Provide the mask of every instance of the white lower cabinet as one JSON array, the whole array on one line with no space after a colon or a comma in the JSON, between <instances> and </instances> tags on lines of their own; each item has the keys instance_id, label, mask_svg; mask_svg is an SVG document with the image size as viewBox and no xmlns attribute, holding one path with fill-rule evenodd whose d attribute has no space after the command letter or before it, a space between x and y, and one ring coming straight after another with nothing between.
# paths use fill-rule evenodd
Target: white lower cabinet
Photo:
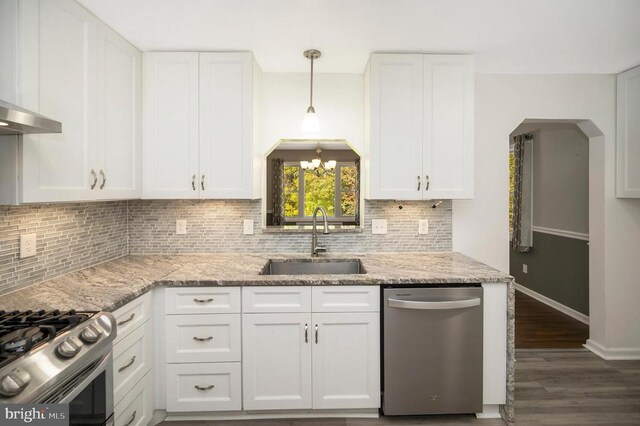
<instances>
[{"instance_id":1,"label":"white lower cabinet","mask_svg":"<svg viewBox=\"0 0 640 426\"><path fill-rule=\"evenodd\" d=\"M115 345L113 350L114 402L117 404L131 388L143 378L150 370L153 362L152 353L153 348L152 343L152 339L153 331L151 322L147 322L135 330L121 340Z\"/></svg>"},{"instance_id":2,"label":"white lower cabinet","mask_svg":"<svg viewBox=\"0 0 640 426\"><path fill-rule=\"evenodd\" d=\"M204 363L182 364L168 364L166 371L167 393L167 412L186 412L227 411L240 410L242 405L241 390L241 368L240 363Z\"/></svg>"},{"instance_id":3,"label":"white lower cabinet","mask_svg":"<svg viewBox=\"0 0 640 426\"><path fill-rule=\"evenodd\" d=\"M168 363L193 362L218 362L241 361L241 333L240 314L206 314L204 315L168 315L165 322L166 326L165 330L168 342L166 357Z\"/></svg>"},{"instance_id":4,"label":"white lower cabinet","mask_svg":"<svg viewBox=\"0 0 640 426\"><path fill-rule=\"evenodd\" d=\"M313 313L312 318L314 333L312 356L313 360L313 409L377 408L380 404L380 340L379 313L367 312L365 313Z\"/></svg>"},{"instance_id":5,"label":"white lower cabinet","mask_svg":"<svg viewBox=\"0 0 640 426\"><path fill-rule=\"evenodd\" d=\"M311 352L312 326L311 328L311 313L274 313L270 314L243 314L243 405L245 410L308 409L312 407Z\"/></svg>"},{"instance_id":6,"label":"white lower cabinet","mask_svg":"<svg viewBox=\"0 0 640 426\"><path fill-rule=\"evenodd\" d=\"M114 426L145 426L149 424L153 416L154 407L153 400L154 383L153 382L153 372L148 372L124 397L114 408Z\"/></svg>"},{"instance_id":7,"label":"white lower cabinet","mask_svg":"<svg viewBox=\"0 0 640 426\"><path fill-rule=\"evenodd\" d=\"M311 312L307 306L307 312L285 313L276 310L290 308L285 302L289 293L283 293L282 301L274 294L270 304L273 313L256 313L242 314L243 348L243 409L248 410L330 409L374 409L380 407L380 352L378 287L362 298L358 297L352 303L369 312L331 312L346 309L333 303L312 303L315 307L326 312ZM349 294L359 294L356 287L342 287L348 300ZM328 298L315 290L314 295L324 302ZM244 292L254 293L255 289L243 289L243 303L246 296ZM364 302L375 299L375 303Z\"/></svg>"}]
</instances>

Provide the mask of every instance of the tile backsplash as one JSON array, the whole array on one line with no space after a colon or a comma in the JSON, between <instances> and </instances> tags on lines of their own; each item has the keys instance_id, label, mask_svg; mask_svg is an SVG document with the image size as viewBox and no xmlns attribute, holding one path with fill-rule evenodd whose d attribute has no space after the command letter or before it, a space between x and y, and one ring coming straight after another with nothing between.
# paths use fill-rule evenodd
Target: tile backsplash
<instances>
[{"instance_id":1,"label":"tile backsplash","mask_svg":"<svg viewBox=\"0 0 640 426\"><path fill-rule=\"evenodd\" d=\"M256 252L284 252L307 253L310 249L310 234L263 233L261 229L261 201L228 200L133 200L126 201L16 206L0 206L0 294L131 253L136 254L169 253ZM451 251L452 202L446 200L434 210L429 202L364 201L365 229L360 233L335 233L328 235L319 235L319 242L333 252L447 251ZM19 235L37 233L37 256L19 259ZM388 222L388 233L384 235L371 235L371 218L385 218ZM243 235L243 219L254 219L254 235ZM187 220L187 235L176 235L176 219ZM429 219L429 234L418 235L418 219Z\"/></svg>"},{"instance_id":2,"label":"tile backsplash","mask_svg":"<svg viewBox=\"0 0 640 426\"><path fill-rule=\"evenodd\" d=\"M125 255L127 251L127 201L109 202L15 206L0 206L0 294L28 285ZM36 256L19 259L19 235L37 233Z\"/></svg>"},{"instance_id":3,"label":"tile backsplash","mask_svg":"<svg viewBox=\"0 0 640 426\"><path fill-rule=\"evenodd\" d=\"M219 252L284 252L307 253L310 249L310 234L266 233L261 232L261 201L183 200L172 201L158 200L136 200L129 202L129 252L139 254ZM385 201L365 201L364 206L365 227L362 233L335 233L327 235L319 235L319 243L326 246L330 252L438 251L451 251L451 201L445 201L435 209L431 208L431 203L420 201L403 202ZM371 218L386 218L388 222L388 233L383 235L371 235ZM254 235L243 235L243 219L253 219L255 226ZM175 235L176 219L185 219L187 223L187 235ZM418 219L429 219L429 234L418 235Z\"/></svg>"}]
</instances>

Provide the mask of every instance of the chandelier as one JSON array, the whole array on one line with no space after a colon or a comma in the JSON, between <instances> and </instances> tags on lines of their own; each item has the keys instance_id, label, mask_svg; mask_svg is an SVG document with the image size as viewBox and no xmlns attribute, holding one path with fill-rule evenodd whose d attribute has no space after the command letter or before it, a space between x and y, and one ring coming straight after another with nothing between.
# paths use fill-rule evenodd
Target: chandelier
<instances>
[{"instance_id":1,"label":"chandelier","mask_svg":"<svg viewBox=\"0 0 640 426\"><path fill-rule=\"evenodd\" d=\"M316 151L316 157L310 161L301 161L300 165L303 170L315 171L316 175L320 177L326 173L335 169L337 164L336 160L330 160L323 163L321 155L322 151L318 145Z\"/></svg>"}]
</instances>

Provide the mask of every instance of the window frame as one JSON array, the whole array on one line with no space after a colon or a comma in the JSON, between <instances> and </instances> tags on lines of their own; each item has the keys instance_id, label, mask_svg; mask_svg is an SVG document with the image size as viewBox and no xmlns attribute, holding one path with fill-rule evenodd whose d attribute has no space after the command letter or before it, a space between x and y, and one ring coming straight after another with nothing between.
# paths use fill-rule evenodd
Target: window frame
<instances>
[{"instance_id":1,"label":"window frame","mask_svg":"<svg viewBox=\"0 0 640 426\"><path fill-rule=\"evenodd\" d=\"M341 171L342 167L356 167L356 161L338 161L334 170L336 177L335 181L334 200L334 212L339 212L341 215L327 216L328 221L334 223L355 223L355 215L349 216L342 216L341 205L341 194L351 192L355 195L356 191L343 191L341 185ZM284 167L292 167L294 166L298 168L298 216L284 216L285 223L308 223L312 222L312 216L304 216L305 204L305 172L302 168L299 161L284 161ZM357 204L360 200L355 200Z\"/></svg>"}]
</instances>

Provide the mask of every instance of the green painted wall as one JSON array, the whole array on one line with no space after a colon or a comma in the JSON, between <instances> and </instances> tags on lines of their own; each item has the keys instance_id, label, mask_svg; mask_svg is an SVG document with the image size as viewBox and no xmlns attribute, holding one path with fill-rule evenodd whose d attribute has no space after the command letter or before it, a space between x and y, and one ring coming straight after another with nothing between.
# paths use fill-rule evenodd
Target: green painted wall
<instances>
[{"instance_id":1,"label":"green painted wall","mask_svg":"<svg viewBox=\"0 0 640 426\"><path fill-rule=\"evenodd\" d=\"M515 277L517 283L586 315L589 315L589 265L588 242L581 240L542 233L533 232L533 247L530 253L521 253L510 249L510 274ZM523 263L528 265L528 273L524 274L522 270Z\"/></svg>"}]
</instances>

